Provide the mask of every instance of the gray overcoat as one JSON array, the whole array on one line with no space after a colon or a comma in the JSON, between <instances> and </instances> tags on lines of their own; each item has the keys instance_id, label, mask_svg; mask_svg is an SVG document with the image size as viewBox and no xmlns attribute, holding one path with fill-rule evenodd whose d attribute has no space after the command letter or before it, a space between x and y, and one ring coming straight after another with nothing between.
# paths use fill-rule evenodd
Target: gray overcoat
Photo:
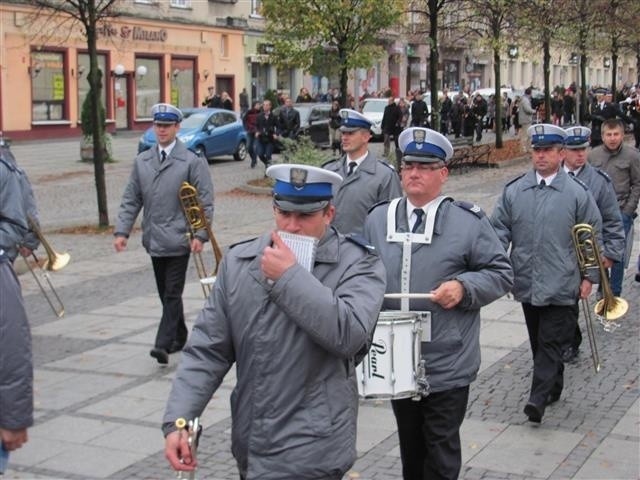
<instances>
[{"instance_id":1,"label":"gray overcoat","mask_svg":"<svg viewBox=\"0 0 640 480\"><path fill-rule=\"evenodd\" d=\"M142 226L142 242L149 255L158 257L187 255L190 250L188 233L189 229L186 218L179 200L179 190L183 181L187 181L197 188L200 201L210 222L213 215L213 186L206 160L190 151L179 139L167 158L161 165L157 147L152 148L139 154L135 159L132 173L124 192L118 215L115 231L115 235L128 236L140 211L144 206ZM204 241L208 239L205 230L198 230L197 237Z\"/></svg>"},{"instance_id":2,"label":"gray overcoat","mask_svg":"<svg viewBox=\"0 0 640 480\"><path fill-rule=\"evenodd\" d=\"M198 318L182 355L165 412L163 429L166 434L178 417L191 418L200 415L230 368L235 362L237 382L231 396L232 432L232 451L241 473L247 480L340 478L354 464L358 395L353 358L367 343L376 323L385 288L385 272L379 257L330 228L319 243L312 273L296 264L275 282L268 282L261 270L262 251L271 244L270 233L230 248L222 262L213 291Z\"/></svg>"},{"instance_id":3,"label":"gray overcoat","mask_svg":"<svg viewBox=\"0 0 640 480\"><path fill-rule=\"evenodd\" d=\"M449 198L441 203L436 216L431 244L413 244L411 258L410 293L428 293L445 281L457 279L464 285L465 297L455 308L447 310L428 300L411 300L410 311L432 311L431 342L422 342L422 353L426 363L426 369L432 391L437 392L469 385L476 377L480 364L480 308L507 293L513 284L513 272L506 253L484 213L470 204L453 202ZM364 230L365 238L375 246L385 265L387 273L387 293L401 293L402 243L387 242L387 213L390 205L386 203L375 207L366 219ZM409 232L406 209L406 198L402 198L396 211L396 232ZM399 301L386 299L383 306L383 310L400 310ZM419 230L424 232L424 226Z\"/></svg>"},{"instance_id":4,"label":"gray overcoat","mask_svg":"<svg viewBox=\"0 0 640 480\"><path fill-rule=\"evenodd\" d=\"M593 226L598 237L603 224L595 201L585 185L560 168L552 183L543 187L539 187L534 169L507 184L492 213L491 221L504 247L512 246L510 254L515 276L513 294L517 301L535 306L558 305L574 305L578 300L581 277L571 234L572 226L585 222Z\"/></svg>"},{"instance_id":5,"label":"gray overcoat","mask_svg":"<svg viewBox=\"0 0 640 480\"><path fill-rule=\"evenodd\" d=\"M386 163L375 158L370 151L353 174L347 177L346 155L337 160L324 164L323 168L340 174L344 179L334 200L336 207L336 214L332 224L342 233L361 233L369 209L378 203L402 196L402 189L397 172Z\"/></svg>"}]
</instances>

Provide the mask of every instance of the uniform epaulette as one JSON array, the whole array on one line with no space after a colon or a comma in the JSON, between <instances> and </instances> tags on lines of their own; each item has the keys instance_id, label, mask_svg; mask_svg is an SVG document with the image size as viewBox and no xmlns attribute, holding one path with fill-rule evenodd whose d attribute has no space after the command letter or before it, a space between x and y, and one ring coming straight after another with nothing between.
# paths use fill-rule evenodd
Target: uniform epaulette
<instances>
[{"instance_id":1,"label":"uniform epaulette","mask_svg":"<svg viewBox=\"0 0 640 480\"><path fill-rule=\"evenodd\" d=\"M464 201L454 201L453 204L469 212L474 214L477 218L482 218L486 216L485 212L476 204L470 202Z\"/></svg>"},{"instance_id":2,"label":"uniform epaulette","mask_svg":"<svg viewBox=\"0 0 640 480\"><path fill-rule=\"evenodd\" d=\"M376 253L376 248L365 239L362 235L358 234L344 234L345 239L365 249L367 252L372 254Z\"/></svg>"},{"instance_id":3,"label":"uniform epaulette","mask_svg":"<svg viewBox=\"0 0 640 480\"><path fill-rule=\"evenodd\" d=\"M604 177L607 182L609 183L613 182L612 181L609 175L604 171L598 168L595 168L594 166L594 170L603 177Z\"/></svg>"},{"instance_id":4,"label":"uniform epaulette","mask_svg":"<svg viewBox=\"0 0 640 480\"><path fill-rule=\"evenodd\" d=\"M385 200L375 204L369 208L368 213L370 213L376 208L379 206L384 205L390 203L390 200Z\"/></svg>"},{"instance_id":5,"label":"uniform epaulette","mask_svg":"<svg viewBox=\"0 0 640 480\"><path fill-rule=\"evenodd\" d=\"M0 155L0 163L4 164L11 172L16 172L17 170L17 168L13 163L6 160L2 157Z\"/></svg>"},{"instance_id":6,"label":"uniform epaulette","mask_svg":"<svg viewBox=\"0 0 640 480\"><path fill-rule=\"evenodd\" d=\"M321 163L321 168L325 168L328 165L335 162L339 161L342 158L340 157L336 158L334 158L327 161L322 164Z\"/></svg>"},{"instance_id":7,"label":"uniform epaulette","mask_svg":"<svg viewBox=\"0 0 640 480\"><path fill-rule=\"evenodd\" d=\"M233 249L235 247L249 242L253 241L258 237L254 237L246 239L245 239L235 243L229 246L229 250Z\"/></svg>"},{"instance_id":8,"label":"uniform epaulette","mask_svg":"<svg viewBox=\"0 0 640 480\"><path fill-rule=\"evenodd\" d=\"M526 172L522 174L509 181L505 186L506 187L512 184L526 175Z\"/></svg>"},{"instance_id":9,"label":"uniform epaulette","mask_svg":"<svg viewBox=\"0 0 640 480\"><path fill-rule=\"evenodd\" d=\"M580 185L586 190L589 190L589 188L587 184L586 184L581 180L575 176L571 176L569 177Z\"/></svg>"},{"instance_id":10,"label":"uniform epaulette","mask_svg":"<svg viewBox=\"0 0 640 480\"><path fill-rule=\"evenodd\" d=\"M386 167L390 169L394 172L396 172L396 170L394 166L383 160L378 159L378 162L382 164Z\"/></svg>"}]
</instances>

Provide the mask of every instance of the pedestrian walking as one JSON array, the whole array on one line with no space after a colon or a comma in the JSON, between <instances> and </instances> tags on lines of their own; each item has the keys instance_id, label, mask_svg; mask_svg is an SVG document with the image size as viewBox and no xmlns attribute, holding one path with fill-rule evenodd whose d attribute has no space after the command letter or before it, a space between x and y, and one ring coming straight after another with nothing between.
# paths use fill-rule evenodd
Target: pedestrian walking
<instances>
[{"instance_id":1,"label":"pedestrian walking","mask_svg":"<svg viewBox=\"0 0 640 480\"><path fill-rule=\"evenodd\" d=\"M432 293L431 300L411 300L407 307L411 311L430 311L431 319L423 338L430 338L421 344L421 357L424 361L430 392L420 392L418 401L412 398L396 399L391 401L398 428L404 480L439 479L457 479L461 469L461 447L459 431L466 412L470 384L476 377L480 364L480 309L509 291L513 282L513 273L507 256L488 219L479 207L468 202L456 201L442 194L442 188L448 177L446 162L454 155L451 143L441 134L425 128L413 127L400 133L399 144L403 154L401 176L405 196L374 207L365 222L364 235L377 250L386 268L388 293ZM399 310L398 300L385 300L382 310Z\"/></svg>"},{"instance_id":2,"label":"pedestrian walking","mask_svg":"<svg viewBox=\"0 0 640 480\"><path fill-rule=\"evenodd\" d=\"M628 266L631 249L633 223L637 213L638 204L640 200L640 152L631 146L624 143L624 124L619 118L606 119L602 125L602 138L603 144L591 150L588 156L588 162L593 166L599 168L608 174L611 179L618 200L618 204L622 218L625 237L625 257L619 261L614 262L611 271L611 288L614 296L620 296L622 292L622 286L625 268Z\"/></svg>"},{"instance_id":3,"label":"pedestrian walking","mask_svg":"<svg viewBox=\"0 0 640 480\"><path fill-rule=\"evenodd\" d=\"M567 134L561 127L549 124L537 124L529 127L528 133L531 138L533 168L507 184L493 211L491 221L505 249L509 249L515 276L513 291L514 298L522 304L533 357L533 370L530 394L524 412L532 423L541 423L546 407L559 399L564 385L562 351L572 341L578 316L577 300L590 296L592 284L598 280L579 269L571 231L576 224L590 224L596 232L600 232L602 223L595 201L584 184L566 173L561 167Z\"/></svg>"},{"instance_id":4,"label":"pedestrian walking","mask_svg":"<svg viewBox=\"0 0 640 480\"><path fill-rule=\"evenodd\" d=\"M183 112L170 104L160 103L152 107L154 130L158 142L157 147L143 152L136 157L131 175L123 195L114 234L113 244L116 251L121 252L127 248L128 238L139 213L143 209L143 228L142 243L151 258L159 296L162 303L162 314L155 341L155 346L149 353L160 364L168 364L169 354L182 350L188 334L185 322L182 296L190 253L200 253L208 237L205 227L198 230L190 240L188 234L190 228L179 199L179 191L183 182L188 182L197 189L200 202L208 219L213 217L213 187L206 160L190 151L177 137Z\"/></svg>"},{"instance_id":5,"label":"pedestrian walking","mask_svg":"<svg viewBox=\"0 0 640 480\"><path fill-rule=\"evenodd\" d=\"M267 175L274 179L273 196L274 230L231 247L222 262L213 291L197 320L177 371L164 416L165 455L175 470L193 470L199 460L190 454L185 431L176 431L175 419L199 417L235 362L237 380L231 399L232 425L231 429L232 449L242 479L341 479L356 460L356 423L358 400L355 365L365 354L376 323L385 288L384 268L379 258L368 245L352 237L345 237L330 226L336 207L331 203L342 177L332 172L308 165L280 164L267 168ZM286 238L293 236L297 242L316 246L305 250L312 258L306 267L299 263Z\"/></svg>"}]
</instances>

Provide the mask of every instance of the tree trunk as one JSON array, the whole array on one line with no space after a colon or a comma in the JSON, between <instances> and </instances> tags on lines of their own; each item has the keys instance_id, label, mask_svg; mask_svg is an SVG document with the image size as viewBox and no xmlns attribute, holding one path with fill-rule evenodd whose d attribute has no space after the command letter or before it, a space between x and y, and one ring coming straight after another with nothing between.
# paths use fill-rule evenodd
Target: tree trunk
<instances>
[{"instance_id":1,"label":"tree trunk","mask_svg":"<svg viewBox=\"0 0 640 480\"><path fill-rule=\"evenodd\" d=\"M503 108L502 103L502 97L500 89L501 82L500 69L500 55L499 44L494 37L495 45L493 53L494 59L495 90L494 96L495 110L495 117L494 121L496 138L495 143L496 148L503 148L502 116L502 112Z\"/></svg>"},{"instance_id":2,"label":"tree trunk","mask_svg":"<svg viewBox=\"0 0 640 480\"><path fill-rule=\"evenodd\" d=\"M544 100L545 110L544 123L550 123L551 98L550 83L550 42L547 38L543 43L543 68L544 90Z\"/></svg>"},{"instance_id":3,"label":"tree trunk","mask_svg":"<svg viewBox=\"0 0 640 480\"><path fill-rule=\"evenodd\" d=\"M586 71L587 57L586 53L582 53L580 57L580 73L581 77L580 94L580 123L585 126L590 120L590 114L588 106L587 90Z\"/></svg>"},{"instance_id":4,"label":"tree trunk","mask_svg":"<svg viewBox=\"0 0 640 480\"><path fill-rule=\"evenodd\" d=\"M102 85L102 76L98 68L97 56L96 9L96 0L89 0L87 4L88 9L87 40L89 52L90 64L89 80L91 87L92 96L91 100L93 124L93 145L94 173L97 197L99 227L106 228L109 224L106 184L104 164L105 160L104 155L105 149L104 126L100 108Z\"/></svg>"},{"instance_id":5,"label":"tree trunk","mask_svg":"<svg viewBox=\"0 0 640 480\"><path fill-rule=\"evenodd\" d=\"M438 78L437 78L439 62L438 45L437 37L438 29L438 0L429 0L429 34L430 56L429 74L431 97L431 116L430 123L433 130L440 132L440 120L438 101Z\"/></svg>"},{"instance_id":6,"label":"tree trunk","mask_svg":"<svg viewBox=\"0 0 640 480\"><path fill-rule=\"evenodd\" d=\"M340 99L340 103L342 108L350 108L348 101L348 71L344 61L344 52L340 47L338 50L338 55L340 63L340 90L341 94Z\"/></svg>"}]
</instances>

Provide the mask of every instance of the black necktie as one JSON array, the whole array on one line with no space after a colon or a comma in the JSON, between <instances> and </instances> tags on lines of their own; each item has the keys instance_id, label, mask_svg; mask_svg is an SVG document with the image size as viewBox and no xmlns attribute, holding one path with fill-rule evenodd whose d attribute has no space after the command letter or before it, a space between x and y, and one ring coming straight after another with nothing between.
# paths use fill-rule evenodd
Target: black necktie
<instances>
[{"instance_id":1,"label":"black necktie","mask_svg":"<svg viewBox=\"0 0 640 480\"><path fill-rule=\"evenodd\" d=\"M167 156L167 155L166 151L162 150L161 153L161 163L162 163L166 160Z\"/></svg>"},{"instance_id":2,"label":"black necktie","mask_svg":"<svg viewBox=\"0 0 640 480\"><path fill-rule=\"evenodd\" d=\"M539 187L542 188L547 185L546 184L546 183L544 179L542 179L539 184Z\"/></svg>"},{"instance_id":3,"label":"black necktie","mask_svg":"<svg viewBox=\"0 0 640 480\"><path fill-rule=\"evenodd\" d=\"M568 172L569 176L574 177L575 177L575 173L573 172Z\"/></svg>"},{"instance_id":4,"label":"black necktie","mask_svg":"<svg viewBox=\"0 0 640 480\"><path fill-rule=\"evenodd\" d=\"M413 211L417 218L413 226L411 231L412 233L416 233L421 225L423 220L424 212L422 209L416 208Z\"/></svg>"},{"instance_id":5,"label":"black necktie","mask_svg":"<svg viewBox=\"0 0 640 480\"><path fill-rule=\"evenodd\" d=\"M349 167L348 174L347 174L348 176L352 174L354 171L357 165L357 162L353 161L351 163L350 161L348 165Z\"/></svg>"}]
</instances>

